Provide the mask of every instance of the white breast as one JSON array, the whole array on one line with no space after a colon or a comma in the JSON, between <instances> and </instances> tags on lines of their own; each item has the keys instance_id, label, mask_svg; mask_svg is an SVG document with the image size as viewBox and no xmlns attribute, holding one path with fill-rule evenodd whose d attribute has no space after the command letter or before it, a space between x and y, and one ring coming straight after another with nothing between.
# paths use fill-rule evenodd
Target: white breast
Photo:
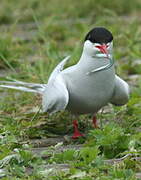
<instances>
[{"instance_id":1,"label":"white breast","mask_svg":"<svg viewBox=\"0 0 141 180\"><path fill-rule=\"evenodd\" d=\"M104 60L105 61L96 63L98 61L94 61L94 64L90 65L90 62L87 66L83 64L79 63L78 64L67 69L63 72L63 75L65 79L69 93L69 102L67 108L71 112L80 114L93 113L97 112L99 109L107 104L111 98L113 93L115 83L115 74L114 67L110 68L110 69L94 73L87 75L87 72L92 70L94 68L100 67L102 62L102 64L108 63Z\"/></svg>"}]
</instances>

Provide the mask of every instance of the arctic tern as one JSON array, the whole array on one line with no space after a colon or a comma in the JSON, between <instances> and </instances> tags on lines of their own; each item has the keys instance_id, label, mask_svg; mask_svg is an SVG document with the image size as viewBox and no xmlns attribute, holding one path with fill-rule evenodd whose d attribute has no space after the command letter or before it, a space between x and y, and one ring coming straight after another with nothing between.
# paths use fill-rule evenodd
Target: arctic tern
<instances>
[{"instance_id":1,"label":"arctic tern","mask_svg":"<svg viewBox=\"0 0 141 180\"><path fill-rule=\"evenodd\" d=\"M43 112L48 112L51 114L65 109L76 115L83 114L93 114L93 121L94 127L97 127L96 120L96 113L103 107L109 103L120 106L124 105L128 102L130 93L128 84L118 76L115 73L114 63L113 56L113 36L110 31L103 27L98 27L91 29L87 34L85 38L84 43L82 54L78 63L65 69L63 68L70 58L69 56L62 60L54 69L50 76L47 84L40 84L28 83L16 80L12 81L1 81L0 87L12 88L24 91L31 92L40 93L42 96L42 104ZM78 131L78 124L75 119L73 122L74 130L73 139L80 137L84 135Z\"/></svg>"}]
</instances>

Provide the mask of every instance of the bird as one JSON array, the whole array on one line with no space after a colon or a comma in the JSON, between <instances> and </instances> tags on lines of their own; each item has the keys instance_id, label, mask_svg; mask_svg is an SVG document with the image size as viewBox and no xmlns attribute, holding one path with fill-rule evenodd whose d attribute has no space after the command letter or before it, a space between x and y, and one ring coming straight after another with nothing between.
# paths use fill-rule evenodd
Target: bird
<instances>
[{"instance_id":1,"label":"bird","mask_svg":"<svg viewBox=\"0 0 141 180\"><path fill-rule=\"evenodd\" d=\"M97 123L96 114L100 109L110 103L114 105L119 106L125 105L128 101L130 97L130 89L128 83L122 79L115 73L115 69L113 57L113 35L109 30L104 27L95 27L88 32L85 37L84 40L82 53L79 60L76 64L66 68L63 67L69 62L71 56L68 56L61 61L54 69L51 74L46 84L40 84L28 83L20 81L15 80L7 81L0 81L0 87L12 88L24 91L38 93L42 95L42 106L43 112L47 112L50 114L52 114L62 110L67 110L75 115L86 114L93 114L93 124L96 129ZM77 120L73 120L74 132L72 138L75 139L84 136L78 129L78 124Z\"/></svg>"}]
</instances>

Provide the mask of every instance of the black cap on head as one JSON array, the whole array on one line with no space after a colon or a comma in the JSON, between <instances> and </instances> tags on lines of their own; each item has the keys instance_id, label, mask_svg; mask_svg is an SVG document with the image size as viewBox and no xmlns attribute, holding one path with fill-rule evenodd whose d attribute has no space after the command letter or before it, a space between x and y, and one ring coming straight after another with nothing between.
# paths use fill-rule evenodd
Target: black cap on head
<instances>
[{"instance_id":1,"label":"black cap on head","mask_svg":"<svg viewBox=\"0 0 141 180\"><path fill-rule=\"evenodd\" d=\"M111 32L106 29L102 27L97 27L93 29L89 32L88 33L85 38L85 42L87 40L89 40L93 43L107 43L112 41L113 40L113 36Z\"/></svg>"}]
</instances>

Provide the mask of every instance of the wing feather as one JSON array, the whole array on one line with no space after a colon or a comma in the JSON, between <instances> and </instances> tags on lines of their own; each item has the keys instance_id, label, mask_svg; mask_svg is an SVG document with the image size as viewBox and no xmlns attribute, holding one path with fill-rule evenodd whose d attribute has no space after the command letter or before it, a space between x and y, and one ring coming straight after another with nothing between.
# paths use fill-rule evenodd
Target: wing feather
<instances>
[{"instance_id":1,"label":"wing feather","mask_svg":"<svg viewBox=\"0 0 141 180\"><path fill-rule=\"evenodd\" d=\"M69 99L69 94L65 84L62 77L60 76L62 75L60 75L56 77L55 81L48 83L48 85L45 90L43 94L42 105L43 109L43 113L44 112L54 113L59 111L65 109L68 103Z\"/></svg>"},{"instance_id":2,"label":"wing feather","mask_svg":"<svg viewBox=\"0 0 141 180\"><path fill-rule=\"evenodd\" d=\"M127 103L129 99L130 93L129 85L123 80L118 76L116 74L115 79L115 87L113 95L111 99L111 103L115 105L123 105Z\"/></svg>"}]
</instances>

